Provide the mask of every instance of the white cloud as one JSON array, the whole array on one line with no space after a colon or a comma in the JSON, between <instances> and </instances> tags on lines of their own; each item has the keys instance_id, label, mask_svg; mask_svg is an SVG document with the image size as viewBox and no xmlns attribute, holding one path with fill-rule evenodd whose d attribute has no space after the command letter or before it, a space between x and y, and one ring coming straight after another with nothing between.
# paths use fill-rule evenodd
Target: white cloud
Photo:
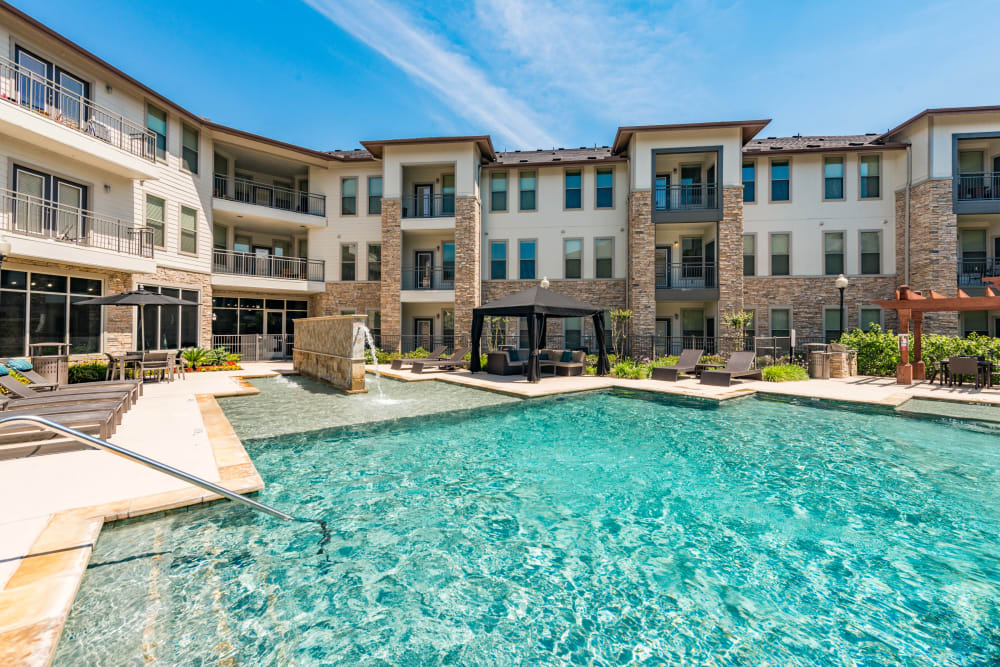
<instances>
[{"instance_id":1,"label":"white cloud","mask_svg":"<svg viewBox=\"0 0 1000 667\"><path fill-rule=\"evenodd\" d=\"M409 76L432 91L456 113L509 143L523 148L556 145L556 141L541 125L529 108L509 92L489 81L485 73L464 54L400 7L377 0L305 0L308 4L342 29L392 62Z\"/></svg>"}]
</instances>

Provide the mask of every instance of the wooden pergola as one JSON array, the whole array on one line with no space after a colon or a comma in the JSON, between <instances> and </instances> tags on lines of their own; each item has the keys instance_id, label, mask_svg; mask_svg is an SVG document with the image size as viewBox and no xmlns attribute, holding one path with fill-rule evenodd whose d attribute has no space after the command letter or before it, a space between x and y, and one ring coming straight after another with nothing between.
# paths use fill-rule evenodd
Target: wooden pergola
<instances>
[{"instance_id":1,"label":"wooden pergola","mask_svg":"<svg viewBox=\"0 0 1000 667\"><path fill-rule=\"evenodd\" d=\"M993 287L986 287L985 296L971 297L959 288L956 297L948 297L931 290L925 298L920 291L911 290L908 285L903 285L895 290L895 300L875 301L874 304L886 309L896 310L899 318L901 334L909 334L909 321L913 320L913 363L911 363L909 351L897 367L897 384L911 385L914 380L924 380L926 376L925 364L922 360L922 321L925 313L1000 310L1000 298L993 288L1000 289L1000 277L989 277L981 279Z\"/></svg>"}]
</instances>

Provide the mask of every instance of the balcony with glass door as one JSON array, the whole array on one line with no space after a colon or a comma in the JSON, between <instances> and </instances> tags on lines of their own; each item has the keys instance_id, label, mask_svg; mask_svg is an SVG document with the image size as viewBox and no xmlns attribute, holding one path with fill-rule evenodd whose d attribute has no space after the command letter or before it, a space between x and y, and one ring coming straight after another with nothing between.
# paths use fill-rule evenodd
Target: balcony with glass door
<instances>
[{"instance_id":1,"label":"balcony with glass door","mask_svg":"<svg viewBox=\"0 0 1000 667\"><path fill-rule=\"evenodd\" d=\"M456 209L455 175L451 164L446 167L430 165L426 166L408 166L403 168L403 193L401 201L402 230L411 230L453 229Z\"/></svg>"},{"instance_id":2,"label":"balcony with glass door","mask_svg":"<svg viewBox=\"0 0 1000 667\"><path fill-rule=\"evenodd\" d=\"M653 150L653 185L651 213L654 222L691 222L721 219L721 190L718 170L719 150L698 150L686 151L671 149Z\"/></svg>"},{"instance_id":3,"label":"balcony with glass door","mask_svg":"<svg viewBox=\"0 0 1000 667\"><path fill-rule=\"evenodd\" d=\"M681 237L672 243L658 243L655 249L654 271L656 295L656 301L711 301L719 299L719 287L714 241L698 237Z\"/></svg>"},{"instance_id":4,"label":"balcony with glass door","mask_svg":"<svg viewBox=\"0 0 1000 667\"><path fill-rule=\"evenodd\" d=\"M955 214L981 214L1000 213L1000 133L995 133L998 135L956 140L954 153L956 158L955 171L953 182L953 195Z\"/></svg>"}]
</instances>

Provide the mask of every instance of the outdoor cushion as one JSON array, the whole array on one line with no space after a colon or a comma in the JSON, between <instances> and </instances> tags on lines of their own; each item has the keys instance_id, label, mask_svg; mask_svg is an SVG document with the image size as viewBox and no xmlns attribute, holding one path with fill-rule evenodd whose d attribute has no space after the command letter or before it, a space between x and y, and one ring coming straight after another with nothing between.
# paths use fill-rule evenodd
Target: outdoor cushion
<instances>
[{"instance_id":1,"label":"outdoor cushion","mask_svg":"<svg viewBox=\"0 0 1000 667\"><path fill-rule=\"evenodd\" d=\"M550 358L547 352L540 352L538 358L542 361L546 361Z\"/></svg>"},{"instance_id":2,"label":"outdoor cushion","mask_svg":"<svg viewBox=\"0 0 1000 667\"><path fill-rule=\"evenodd\" d=\"M9 375L9 371L7 367L4 365L0 364L0 376L4 376Z\"/></svg>"},{"instance_id":3,"label":"outdoor cushion","mask_svg":"<svg viewBox=\"0 0 1000 667\"><path fill-rule=\"evenodd\" d=\"M560 362L567 363L572 361L572 351L564 350L561 355Z\"/></svg>"},{"instance_id":4,"label":"outdoor cushion","mask_svg":"<svg viewBox=\"0 0 1000 667\"><path fill-rule=\"evenodd\" d=\"M510 361L515 362L521 361L518 356L518 351L515 349L508 350L508 354Z\"/></svg>"},{"instance_id":5,"label":"outdoor cushion","mask_svg":"<svg viewBox=\"0 0 1000 667\"><path fill-rule=\"evenodd\" d=\"M11 359L7 362L7 366L8 366L16 371L31 371L33 367L30 361L26 359Z\"/></svg>"}]
</instances>

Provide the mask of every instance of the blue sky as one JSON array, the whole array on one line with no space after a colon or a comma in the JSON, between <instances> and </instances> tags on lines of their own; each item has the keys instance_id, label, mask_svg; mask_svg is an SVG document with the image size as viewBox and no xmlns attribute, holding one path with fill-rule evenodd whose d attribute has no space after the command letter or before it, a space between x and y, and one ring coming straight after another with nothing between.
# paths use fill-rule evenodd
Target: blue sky
<instances>
[{"instance_id":1,"label":"blue sky","mask_svg":"<svg viewBox=\"0 0 1000 667\"><path fill-rule=\"evenodd\" d=\"M618 125L774 118L764 135L841 134L882 131L927 107L1000 104L1000 81L994 73L1000 17L996 0L957 0L953 2L734 2L616 3L593 0L473 0L451 3L419 3L406 0L336 0L152 3L104 0L97 5L68 0L14 0L13 4L192 111L226 125L322 150L358 147L360 140L438 135L491 134L497 150L610 144Z\"/></svg>"}]
</instances>

